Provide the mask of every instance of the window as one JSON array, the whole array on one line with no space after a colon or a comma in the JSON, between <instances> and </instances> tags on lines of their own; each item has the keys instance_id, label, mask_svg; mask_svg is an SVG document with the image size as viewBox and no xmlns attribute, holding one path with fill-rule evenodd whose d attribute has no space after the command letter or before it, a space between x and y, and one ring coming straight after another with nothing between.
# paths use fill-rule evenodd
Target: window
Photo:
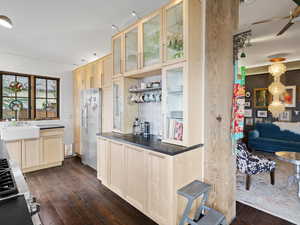
<instances>
[{"instance_id":1,"label":"window","mask_svg":"<svg viewBox=\"0 0 300 225\"><path fill-rule=\"evenodd\" d=\"M47 78L35 77L35 118L38 119L46 119L57 118L59 113L58 100L59 100L58 96L59 96L58 92L59 80L55 79Z\"/></svg>"},{"instance_id":2,"label":"window","mask_svg":"<svg viewBox=\"0 0 300 225\"><path fill-rule=\"evenodd\" d=\"M1 77L1 106L2 104L1 111L1 118L4 120L8 119L17 118L25 120L31 118L30 103L31 103L30 98L30 76L21 76L15 75L3 74Z\"/></svg>"},{"instance_id":3,"label":"window","mask_svg":"<svg viewBox=\"0 0 300 225\"><path fill-rule=\"evenodd\" d=\"M39 120L48 119L55 119L59 118L59 79L54 78L42 77L30 75L19 74L7 72L0 72L0 112L1 120L14 119L26 120L35 119Z\"/></svg>"}]
</instances>

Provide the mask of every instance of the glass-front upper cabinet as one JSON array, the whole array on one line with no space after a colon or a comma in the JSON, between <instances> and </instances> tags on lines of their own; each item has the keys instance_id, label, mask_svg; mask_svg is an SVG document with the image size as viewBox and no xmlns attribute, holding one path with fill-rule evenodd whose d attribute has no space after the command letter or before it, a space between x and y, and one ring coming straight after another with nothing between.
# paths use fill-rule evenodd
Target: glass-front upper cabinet
<instances>
[{"instance_id":1,"label":"glass-front upper cabinet","mask_svg":"<svg viewBox=\"0 0 300 225\"><path fill-rule=\"evenodd\" d=\"M118 37L113 38L112 42L113 52L113 75L116 76L121 74L122 72L122 35L116 36Z\"/></svg>"},{"instance_id":2,"label":"glass-front upper cabinet","mask_svg":"<svg viewBox=\"0 0 300 225\"><path fill-rule=\"evenodd\" d=\"M121 84L119 80L115 80L114 82L113 80L113 130L116 131L121 131L122 127L121 125L122 121L121 120L122 108L122 104L121 97L122 99L121 92Z\"/></svg>"},{"instance_id":3,"label":"glass-front upper cabinet","mask_svg":"<svg viewBox=\"0 0 300 225\"><path fill-rule=\"evenodd\" d=\"M139 67L139 39L139 30L138 26L135 27L130 29L129 31L125 32L125 72L128 72L137 70Z\"/></svg>"},{"instance_id":4,"label":"glass-front upper cabinet","mask_svg":"<svg viewBox=\"0 0 300 225\"><path fill-rule=\"evenodd\" d=\"M164 141L170 143L174 144L183 145L184 143L184 134L185 136L184 130L185 126L184 121L184 80L185 68L183 63L177 64L167 67L163 68L163 104L164 126L163 131Z\"/></svg>"},{"instance_id":5,"label":"glass-front upper cabinet","mask_svg":"<svg viewBox=\"0 0 300 225\"><path fill-rule=\"evenodd\" d=\"M161 63L161 45L162 15L161 11L160 11L156 13L145 19L145 20L142 24L142 67L146 67Z\"/></svg>"},{"instance_id":6,"label":"glass-front upper cabinet","mask_svg":"<svg viewBox=\"0 0 300 225\"><path fill-rule=\"evenodd\" d=\"M165 61L178 60L184 58L184 23L184 6L183 1L175 1L177 2L170 4L167 8L166 6L164 14L165 16L165 41L165 50L164 48L165 54Z\"/></svg>"}]
</instances>

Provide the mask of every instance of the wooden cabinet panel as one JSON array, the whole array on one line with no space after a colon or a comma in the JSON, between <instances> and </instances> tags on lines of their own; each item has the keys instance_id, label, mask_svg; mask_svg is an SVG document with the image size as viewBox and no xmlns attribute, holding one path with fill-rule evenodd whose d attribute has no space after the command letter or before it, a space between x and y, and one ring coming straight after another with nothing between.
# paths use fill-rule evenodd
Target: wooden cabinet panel
<instances>
[{"instance_id":1,"label":"wooden cabinet panel","mask_svg":"<svg viewBox=\"0 0 300 225\"><path fill-rule=\"evenodd\" d=\"M41 164L42 154L41 156L40 140L38 139L29 139L27 140L23 140L22 145L22 168L24 169L38 166Z\"/></svg>"},{"instance_id":2,"label":"wooden cabinet panel","mask_svg":"<svg viewBox=\"0 0 300 225\"><path fill-rule=\"evenodd\" d=\"M122 45L123 39L123 35L122 34L113 38L112 42L113 58L113 76L117 76L121 74L122 74L123 70L123 49L122 51L123 43Z\"/></svg>"},{"instance_id":3,"label":"wooden cabinet panel","mask_svg":"<svg viewBox=\"0 0 300 225\"><path fill-rule=\"evenodd\" d=\"M147 186L146 184L147 178L145 158L145 152L143 149L126 146L125 148L126 158L126 199L133 205L140 210L144 211L146 207L147 190Z\"/></svg>"},{"instance_id":4,"label":"wooden cabinet panel","mask_svg":"<svg viewBox=\"0 0 300 225\"><path fill-rule=\"evenodd\" d=\"M43 152L43 160L45 164L50 164L59 162L63 161L63 137L59 135L54 135L52 136L47 136L41 137Z\"/></svg>"},{"instance_id":5,"label":"wooden cabinet panel","mask_svg":"<svg viewBox=\"0 0 300 225\"><path fill-rule=\"evenodd\" d=\"M97 146L97 176L100 181L101 179L102 184L107 185L108 181L108 176L109 178L108 171L108 158L109 150L110 143L107 141L103 139L98 139Z\"/></svg>"},{"instance_id":6,"label":"wooden cabinet panel","mask_svg":"<svg viewBox=\"0 0 300 225\"><path fill-rule=\"evenodd\" d=\"M102 83L102 87L108 87L112 85L113 63L112 59L112 55L107 55L103 60L103 66Z\"/></svg>"},{"instance_id":7,"label":"wooden cabinet panel","mask_svg":"<svg viewBox=\"0 0 300 225\"><path fill-rule=\"evenodd\" d=\"M146 67L150 67L154 65L160 64L162 61L162 10L158 10L158 11L146 18L140 23L142 23L141 27L142 31L141 44L141 68Z\"/></svg>"},{"instance_id":8,"label":"wooden cabinet panel","mask_svg":"<svg viewBox=\"0 0 300 225\"><path fill-rule=\"evenodd\" d=\"M22 166L22 141L20 140L16 140L18 141L5 142L8 153L10 158L18 163L21 168Z\"/></svg>"},{"instance_id":9,"label":"wooden cabinet panel","mask_svg":"<svg viewBox=\"0 0 300 225\"><path fill-rule=\"evenodd\" d=\"M172 190L171 180L171 169L169 166L169 161L167 157L163 155L155 153L148 153L147 158L148 178L147 176L148 184L148 210L151 217L155 219L159 224L167 225L170 218L170 212L172 205L170 195L170 190Z\"/></svg>"},{"instance_id":10,"label":"wooden cabinet panel","mask_svg":"<svg viewBox=\"0 0 300 225\"><path fill-rule=\"evenodd\" d=\"M112 98L113 100L112 91L112 86L108 86L110 87L106 87L102 88L102 128L102 132L111 132L113 129L113 114L112 116L113 108L113 103Z\"/></svg>"},{"instance_id":11,"label":"wooden cabinet panel","mask_svg":"<svg viewBox=\"0 0 300 225\"><path fill-rule=\"evenodd\" d=\"M134 27L127 31L126 30L124 34L125 52L125 72L129 72L138 70L140 68L139 64L140 60L139 45L139 26L136 26Z\"/></svg>"},{"instance_id":12,"label":"wooden cabinet panel","mask_svg":"<svg viewBox=\"0 0 300 225\"><path fill-rule=\"evenodd\" d=\"M124 194L125 182L125 177L124 156L124 149L122 144L111 142L110 145L109 158L110 166L109 164L110 170L110 186L112 190L121 196Z\"/></svg>"}]
</instances>

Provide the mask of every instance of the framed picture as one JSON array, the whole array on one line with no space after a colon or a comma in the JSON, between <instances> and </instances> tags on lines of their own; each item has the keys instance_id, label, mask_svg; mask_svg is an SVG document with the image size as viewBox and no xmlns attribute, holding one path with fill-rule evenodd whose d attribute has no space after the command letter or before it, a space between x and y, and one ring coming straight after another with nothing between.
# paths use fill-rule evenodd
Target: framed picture
<instances>
[{"instance_id":1,"label":"framed picture","mask_svg":"<svg viewBox=\"0 0 300 225\"><path fill-rule=\"evenodd\" d=\"M254 91L254 107L257 108L267 108L270 99L269 99L271 95L269 94L268 89L269 88L255 88Z\"/></svg>"},{"instance_id":2,"label":"framed picture","mask_svg":"<svg viewBox=\"0 0 300 225\"><path fill-rule=\"evenodd\" d=\"M251 102L250 101L246 101L245 103L245 107L251 107Z\"/></svg>"},{"instance_id":3,"label":"framed picture","mask_svg":"<svg viewBox=\"0 0 300 225\"><path fill-rule=\"evenodd\" d=\"M291 121L292 116L291 111L287 110L289 111L282 112L279 116L279 121L284 121L288 122Z\"/></svg>"},{"instance_id":4,"label":"framed picture","mask_svg":"<svg viewBox=\"0 0 300 225\"><path fill-rule=\"evenodd\" d=\"M257 113L257 117L260 118L267 118L268 116L268 111L265 110L261 111L263 110L258 110Z\"/></svg>"},{"instance_id":5,"label":"framed picture","mask_svg":"<svg viewBox=\"0 0 300 225\"><path fill-rule=\"evenodd\" d=\"M286 108L287 107L296 107L296 86L286 86L286 91L280 96L280 100L284 102Z\"/></svg>"},{"instance_id":6,"label":"framed picture","mask_svg":"<svg viewBox=\"0 0 300 225\"><path fill-rule=\"evenodd\" d=\"M245 125L248 126L253 126L253 118L245 118Z\"/></svg>"},{"instance_id":7,"label":"framed picture","mask_svg":"<svg viewBox=\"0 0 300 225\"><path fill-rule=\"evenodd\" d=\"M252 117L252 109L245 109L244 112L244 116L247 117Z\"/></svg>"},{"instance_id":8,"label":"framed picture","mask_svg":"<svg viewBox=\"0 0 300 225\"><path fill-rule=\"evenodd\" d=\"M255 118L255 123L263 123L264 122L263 118Z\"/></svg>"},{"instance_id":9,"label":"framed picture","mask_svg":"<svg viewBox=\"0 0 300 225\"><path fill-rule=\"evenodd\" d=\"M250 91L246 91L245 96L246 98L250 98L251 96L251 92Z\"/></svg>"}]
</instances>

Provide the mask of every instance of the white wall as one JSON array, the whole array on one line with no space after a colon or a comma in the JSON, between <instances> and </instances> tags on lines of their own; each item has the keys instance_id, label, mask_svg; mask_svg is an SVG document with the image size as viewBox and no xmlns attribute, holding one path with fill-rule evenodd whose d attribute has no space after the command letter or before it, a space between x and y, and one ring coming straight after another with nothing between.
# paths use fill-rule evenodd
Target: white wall
<instances>
[{"instance_id":1,"label":"white wall","mask_svg":"<svg viewBox=\"0 0 300 225\"><path fill-rule=\"evenodd\" d=\"M69 144L73 143L73 84L72 69L75 67L72 65L61 64L57 62L47 62L39 59L5 53L0 53L0 71L4 71L22 73L26 74L35 75L54 77L60 78L60 121L43 121L43 123L57 123L59 122L64 124L66 128L65 137L65 144Z\"/></svg>"}]
</instances>

